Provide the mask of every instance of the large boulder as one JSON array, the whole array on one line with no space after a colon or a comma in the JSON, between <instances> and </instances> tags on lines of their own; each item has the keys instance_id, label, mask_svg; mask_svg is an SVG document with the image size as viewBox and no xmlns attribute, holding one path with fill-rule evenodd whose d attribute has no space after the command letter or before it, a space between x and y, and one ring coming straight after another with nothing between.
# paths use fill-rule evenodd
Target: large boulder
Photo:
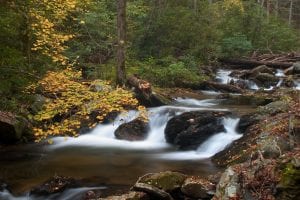
<instances>
[{"instance_id":1,"label":"large boulder","mask_svg":"<svg viewBox=\"0 0 300 200\"><path fill-rule=\"evenodd\" d=\"M297 75L300 74L300 62L297 62L293 64L293 74Z\"/></svg>"},{"instance_id":2,"label":"large boulder","mask_svg":"<svg viewBox=\"0 0 300 200\"><path fill-rule=\"evenodd\" d=\"M10 144L14 143L18 141L22 138L22 136L28 133L30 129L30 123L24 118L20 116L18 116L8 112L4 112L0 111L0 144Z\"/></svg>"},{"instance_id":3,"label":"large boulder","mask_svg":"<svg viewBox=\"0 0 300 200\"><path fill-rule=\"evenodd\" d=\"M167 124L165 130L165 137L167 142L173 144L178 145L180 149L195 149L202 143L211 136L215 134L226 130L222 122L223 117L231 113L227 112L205 111L192 111L194 112L189 112L173 117Z\"/></svg>"},{"instance_id":4,"label":"large boulder","mask_svg":"<svg viewBox=\"0 0 300 200\"><path fill-rule=\"evenodd\" d=\"M279 82L279 78L272 74L266 73L258 73L257 75L252 77L251 80L253 80L258 86L267 87L273 86L277 84Z\"/></svg>"},{"instance_id":5,"label":"large boulder","mask_svg":"<svg viewBox=\"0 0 300 200\"><path fill-rule=\"evenodd\" d=\"M239 173L237 173L232 167L228 167L222 175L220 180L217 186L216 193L214 199L230 200L233 199L240 199L241 189L241 187L239 181Z\"/></svg>"},{"instance_id":6,"label":"large boulder","mask_svg":"<svg viewBox=\"0 0 300 200\"><path fill-rule=\"evenodd\" d=\"M182 193L189 197L197 199L211 199L214 194L215 189L215 185L209 181L205 179L198 177L190 177L186 179L181 188Z\"/></svg>"},{"instance_id":7,"label":"large boulder","mask_svg":"<svg viewBox=\"0 0 300 200\"><path fill-rule=\"evenodd\" d=\"M180 189L184 182L187 177L183 174L177 172L165 171L167 172L153 173L147 174L139 178L137 182L135 184L131 189L131 190L144 192L154 199L162 199L169 200L178 199L181 194Z\"/></svg>"},{"instance_id":8,"label":"large boulder","mask_svg":"<svg viewBox=\"0 0 300 200\"><path fill-rule=\"evenodd\" d=\"M125 123L119 126L114 133L116 138L121 140L136 141L144 140L147 136L148 128L148 123L143 120L139 118L136 119L127 123Z\"/></svg>"},{"instance_id":9,"label":"large boulder","mask_svg":"<svg viewBox=\"0 0 300 200\"><path fill-rule=\"evenodd\" d=\"M41 196L54 194L56 193L60 193L66 190L67 189L77 187L79 186L78 181L70 177L54 176L46 181L42 184L41 185L34 188L30 191L30 194L33 195Z\"/></svg>"}]
</instances>

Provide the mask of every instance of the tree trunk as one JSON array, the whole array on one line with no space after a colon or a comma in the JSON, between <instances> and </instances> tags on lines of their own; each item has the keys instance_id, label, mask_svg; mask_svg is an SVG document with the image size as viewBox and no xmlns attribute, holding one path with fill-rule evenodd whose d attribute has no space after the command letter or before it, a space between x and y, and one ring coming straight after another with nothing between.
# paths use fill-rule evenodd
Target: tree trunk
<instances>
[{"instance_id":1,"label":"tree trunk","mask_svg":"<svg viewBox=\"0 0 300 200\"><path fill-rule=\"evenodd\" d=\"M290 4L289 13L289 25L291 25L293 12L293 0L290 0Z\"/></svg>"},{"instance_id":2,"label":"tree trunk","mask_svg":"<svg viewBox=\"0 0 300 200\"><path fill-rule=\"evenodd\" d=\"M118 39L117 58L117 80L116 78L117 85L122 86L124 85L126 80L125 65L125 57L126 37L126 0L118 0L117 7L117 27Z\"/></svg>"},{"instance_id":3,"label":"tree trunk","mask_svg":"<svg viewBox=\"0 0 300 200\"><path fill-rule=\"evenodd\" d=\"M279 11L279 0L276 0L275 5L275 11L276 15L275 13L276 17L278 17Z\"/></svg>"},{"instance_id":4,"label":"tree trunk","mask_svg":"<svg viewBox=\"0 0 300 200\"><path fill-rule=\"evenodd\" d=\"M197 0L194 0L194 1L193 5L195 14L197 14L197 9L198 11L197 6Z\"/></svg>"},{"instance_id":5,"label":"tree trunk","mask_svg":"<svg viewBox=\"0 0 300 200\"><path fill-rule=\"evenodd\" d=\"M267 3L266 7L267 6L266 8L267 12L267 20L269 23L270 13L270 0L267 0L266 4Z\"/></svg>"}]
</instances>

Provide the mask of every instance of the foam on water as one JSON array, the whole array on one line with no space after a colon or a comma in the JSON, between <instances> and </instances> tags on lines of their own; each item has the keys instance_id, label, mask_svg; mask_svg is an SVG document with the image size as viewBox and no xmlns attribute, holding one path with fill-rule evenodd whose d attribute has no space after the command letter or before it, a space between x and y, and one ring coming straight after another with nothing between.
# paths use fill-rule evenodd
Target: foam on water
<instances>
[{"instance_id":1,"label":"foam on water","mask_svg":"<svg viewBox=\"0 0 300 200\"><path fill-rule=\"evenodd\" d=\"M230 75L232 71L228 70L220 69L219 71L218 69L216 76L216 80L223 84L227 84L232 80L237 81L235 80L239 80L230 76Z\"/></svg>"},{"instance_id":2,"label":"foam on water","mask_svg":"<svg viewBox=\"0 0 300 200\"><path fill-rule=\"evenodd\" d=\"M277 69L276 72L275 76L280 77L285 77L284 71L280 69Z\"/></svg>"},{"instance_id":3,"label":"foam on water","mask_svg":"<svg viewBox=\"0 0 300 200\"><path fill-rule=\"evenodd\" d=\"M178 97L180 98L176 98L175 101L181 104L188 106L194 106L207 107L211 107L217 105L217 103L215 99L210 99L200 100L189 98L184 98Z\"/></svg>"}]
</instances>

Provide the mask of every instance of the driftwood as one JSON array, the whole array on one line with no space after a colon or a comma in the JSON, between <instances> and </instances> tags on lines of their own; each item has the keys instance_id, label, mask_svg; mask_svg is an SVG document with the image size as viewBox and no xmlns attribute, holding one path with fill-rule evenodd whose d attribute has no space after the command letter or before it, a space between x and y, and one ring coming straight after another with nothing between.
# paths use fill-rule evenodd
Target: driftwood
<instances>
[{"instance_id":1,"label":"driftwood","mask_svg":"<svg viewBox=\"0 0 300 200\"><path fill-rule=\"evenodd\" d=\"M244 68L251 68L256 67L260 65L265 65L269 67L285 69L290 67L296 62L300 61L300 54L298 53L292 52L294 53L280 54L273 54L253 55L249 58L237 59L228 59L224 58L219 60L223 63L235 66L240 66Z\"/></svg>"},{"instance_id":2,"label":"driftwood","mask_svg":"<svg viewBox=\"0 0 300 200\"><path fill-rule=\"evenodd\" d=\"M210 81L206 81L202 83L201 84L197 89L208 90L213 90L222 92L237 93L243 93L243 90L239 87L234 85L230 85L218 83Z\"/></svg>"},{"instance_id":3,"label":"driftwood","mask_svg":"<svg viewBox=\"0 0 300 200\"><path fill-rule=\"evenodd\" d=\"M133 87L141 93L142 93L142 95L148 98L151 96L152 92L151 85L150 83L146 81L141 79L135 75L128 78L128 84L132 87Z\"/></svg>"},{"instance_id":4,"label":"driftwood","mask_svg":"<svg viewBox=\"0 0 300 200\"><path fill-rule=\"evenodd\" d=\"M290 67L294 64L291 62L283 62L265 61L249 60L245 59L220 59L220 60L222 63L231 65L236 66L241 66L244 68L251 68L256 67L260 65L265 65L269 67L276 68L285 69Z\"/></svg>"},{"instance_id":5,"label":"driftwood","mask_svg":"<svg viewBox=\"0 0 300 200\"><path fill-rule=\"evenodd\" d=\"M139 100L140 104L141 104L147 107L161 106L167 104L163 97L161 95L157 94L152 91L151 84L147 81L143 80L136 75L132 75L134 76L129 77L127 81L127 83L129 86L134 88L135 95L138 100Z\"/></svg>"}]
</instances>

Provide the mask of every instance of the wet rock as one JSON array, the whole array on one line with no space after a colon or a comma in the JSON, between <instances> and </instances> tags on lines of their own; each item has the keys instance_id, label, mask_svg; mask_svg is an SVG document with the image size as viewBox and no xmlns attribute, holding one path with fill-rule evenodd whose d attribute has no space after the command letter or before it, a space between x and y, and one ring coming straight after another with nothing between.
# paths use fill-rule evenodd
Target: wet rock
<instances>
[{"instance_id":1,"label":"wet rock","mask_svg":"<svg viewBox=\"0 0 300 200\"><path fill-rule=\"evenodd\" d=\"M261 120L261 119L262 118L254 113L250 113L252 114L248 114L241 116L240 120L238 124L238 131L242 133L243 133L251 126L257 123Z\"/></svg>"},{"instance_id":2,"label":"wet rock","mask_svg":"<svg viewBox=\"0 0 300 200\"><path fill-rule=\"evenodd\" d=\"M84 198L81 200L86 200L95 199L96 197L96 193L93 191L88 191L87 193L86 191Z\"/></svg>"},{"instance_id":3,"label":"wet rock","mask_svg":"<svg viewBox=\"0 0 300 200\"><path fill-rule=\"evenodd\" d=\"M38 186L31 190L30 194L34 195L38 195L40 196L53 194L62 192L67 189L70 188L77 187L79 186L77 181L74 179L69 177L55 176L54 177L44 182L42 185Z\"/></svg>"},{"instance_id":4,"label":"wet rock","mask_svg":"<svg viewBox=\"0 0 300 200\"><path fill-rule=\"evenodd\" d=\"M119 126L116 130L114 134L117 139L132 141L138 141L143 140L146 138L148 130L148 123L138 118L134 120L127 123L125 123Z\"/></svg>"},{"instance_id":5,"label":"wet rock","mask_svg":"<svg viewBox=\"0 0 300 200\"><path fill-rule=\"evenodd\" d=\"M173 172L167 171L166 172L154 173L147 174L139 178L139 179L136 183L132 188L132 190L145 192L150 195L153 199L165 199L169 200L176 199L182 199L183 195L180 190L180 188L184 182L185 178L186 180L186 175L177 172Z\"/></svg>"},{"instance_id":6,"label":"wet rock","mask_svg":"<svg viewBox=\"0 0 300 200\"><path fill-rule=\"evenodd\" d=\"M187 196L192 198L201 199L211 199L214 194L215 189L215 185L210 182L209 181L199 177L190 177L186 179L181 188L181 191Z\"/></svg>"},{"instance_id":7,"label":"wet rock","mask_svg":"<svg viewBox=\"0 0 300 200\"><path fill-rule=\"evenodd\" d=\"M248 85L246 81L242 80L238 80L233 83L233 84L242 89L247 89L248 87Z\"/></svg>"},{"instance_id":8,"label":"wet rock","mask_svg":"<svg viewBox=\"0 0 300 200\"><path fill-rule=\"evenodd\" d=\"M142 192L131 191L130 193L129 191L129 193L118 196L111 196L104 198L99 198L96 200L148 200L150 199L148 195L146 193Z\"/></svg>"},{"instance_id":9,"label":"wet rock","mask_svg":"<svg viewBox=\"0 0 300 200\"><path fill-rule=\"evenodd\" d=\"M0 144L12 144L18 141L22 138L22 136L29 133L30 131L30 123L24 118L20 116L18 116L8 112L4 112L0 111Z\"/></svg>"},{"instance_id":10,"label":"wet rock","mask_svg":"<svg viewBox=\"0 0 300 200\"><path fill-rule=\"evenodd\" d=\"M227 112L203 111L195 111L193 112L188 112L174 117L170 120L168 122L165 129L165 137L167 142L173 144L178 145L180 149L195 149L202 143L212 135L220 132L225 131L224 125L222 124L222 120L224 116L225 116L231 113Z\"/></svg>"},{"instance_id":11,"label":"wet rock","mask_svg":"<svg viewBox=\"0 0 300 200\"><path fill-rule=\"evenodd\" d=\"M103 124L107 124L115 122L114 121L120 113L119 111L113 111L109 113L108 113L104 118L102 122Z\"/></svg>"},{"instance_id":12,"label":"wet rock","mask_svg":"<svg viewBox=\"0 0 300 200\"><path fill-rule=\"evenodd\" d=\"M289 105L286 102L282 101L274 101L276 102L272 102L262 107L259 107L258 109L258 113L261 114L268 114L272 115L283 112L287 111L289 109Z\"/></svg>"},{"instance_id":13,"label":"wet rock","mask_svg":"<svg viewBox=\"0 0 300 200\"><path fill-rule=\"evenodd\" d=\"M221 103L225 105L247 105L258 106L265 105L272 102L274 100L270 97L267 97L262 95L256 94L249 94L235 95L227 94L223 94L216 97L219 99L224 99Z\"/></svg>"},{"instance_id":14,"label":"wet rock","mask_svg":"<svg viewBox=\"0 0 300 200\"><path fill-rule=\"evenodd\" d=\"M177 172L165 171L167 172L154 173L150 173L140 177L137 183L142 183L150 185L155 187L159 189L169 193L176 190L180 188L184 182L187 176L178 172Z\"/></svg>"},{"instance_id":15,"label":"wet rock","mask_svg":"<svg viewBox=\"0 0 300 200\"><path fill-rule=\"evenodd\" d=\"M263 157L267 159L274 158L272 159L277 158L283 154L285 152L290 150L292 145L291 143L295 143L294 142L281 135L277 136L270 134L265 133L261 133L257 139L257 144L261 153L262 153Z\"/></svg>"},{"instance_id":16,"label":"wet rock","mask_svg":"<svg viewBox=\"0 0 300 200\"><path fill-rule=\"evenodd\" d=\"M220 180L217 186L215 197L217 199L227 200L234 199L239 199L241 191L241 188L239 182L239 175L237 172L236 173L232 167L228 167L222 175Z\"/></svg>"},{"instance_id":17,"label":"wet rock","mask_svg":"<svg viewBox=\"0 0 300 200\"><path fill-rule=\"evenodd\" d=\"M273 86L277 84L279 80L279 78L272 74L266 73L260 73L250 79L255 82L258 86L267 87Z\"/></svg>"},{"instance_id":18,"label":"wet rock","mask_svg":"<svg viewBox=\"0 0 300 200\"><path fill-rule=\"evenodd\" d=\"M300 74L300 62L297 62L293 64L293 74L297 75Z\"/></svg>"},{"instance_id":19,"label":"wet rock","mask_svg":"<svg viewBox=\"0 0 300 200\"><path fill-rule=\"evenodd\" d=\"M292 75L293 73L293 71L294 67L292 66L284 70L284 74L287 75Z\"/></svg>"}]
</instances>

